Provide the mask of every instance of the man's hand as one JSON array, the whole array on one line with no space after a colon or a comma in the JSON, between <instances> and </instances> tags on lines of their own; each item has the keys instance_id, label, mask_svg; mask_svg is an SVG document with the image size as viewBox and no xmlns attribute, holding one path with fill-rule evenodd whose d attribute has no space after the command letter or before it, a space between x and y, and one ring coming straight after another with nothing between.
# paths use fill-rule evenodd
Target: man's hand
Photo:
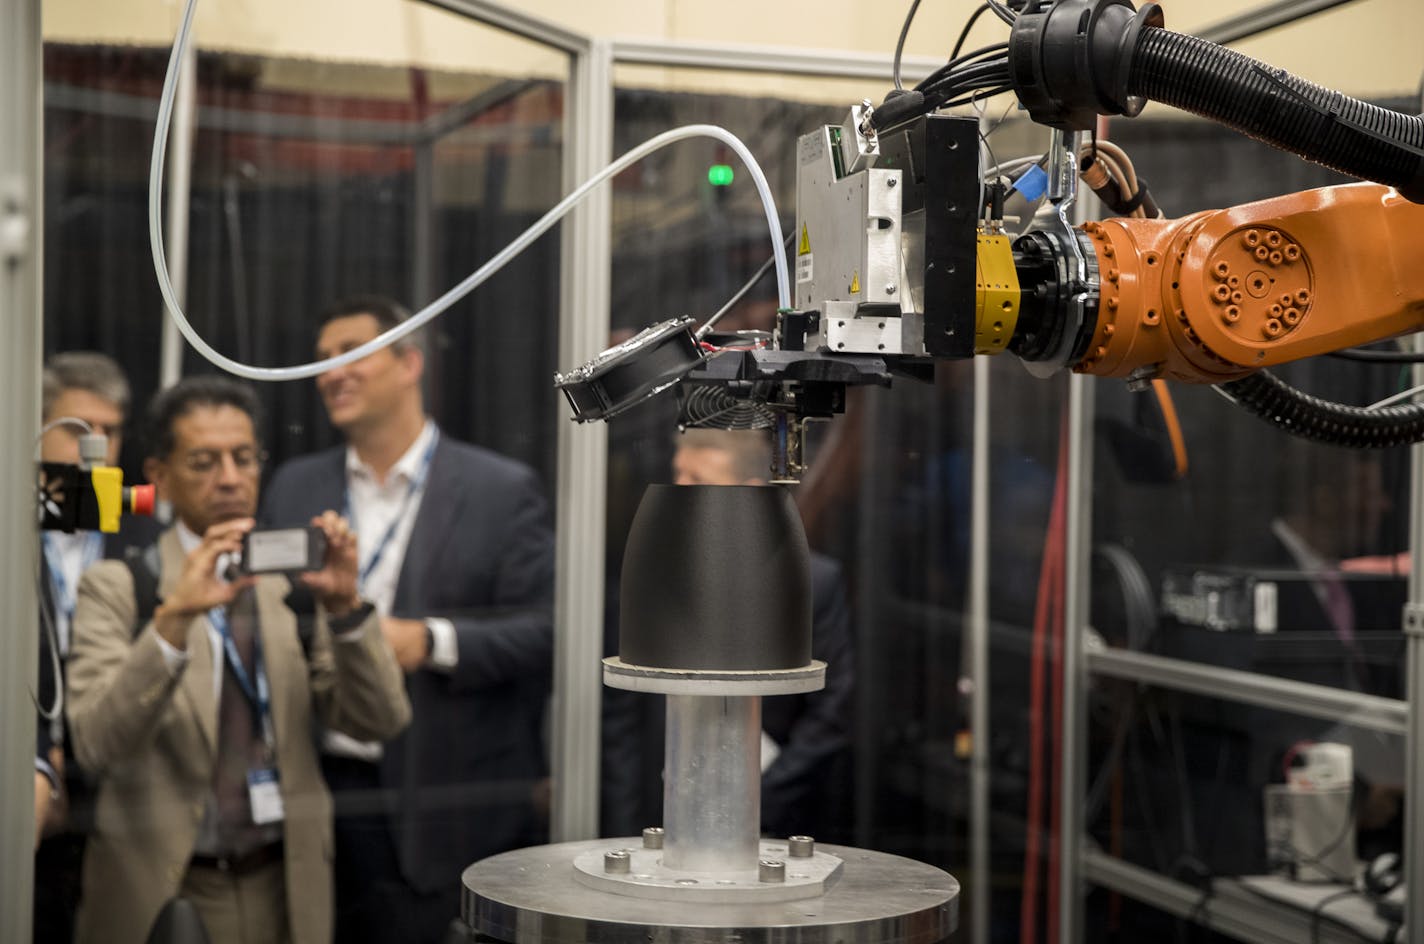
<instances>
[{"instance_id":1,"label":"man's hand","mask_svg":"<svg viewBox=\"0 0 1424 944\"><path fill-rule=\"evenodd\" d=\"M381 621L381 629L396 658L399 665L404 671L412 671L424 666L430 654L427 627L423 621L390 617L383 617Z\"/></svg>"},{"instance_id":2,"label":"man's hand","mask_svg":"<svg viewBox=\"0 0 1424 944\"><path fill-rule=\"evenodd\" d=\"M48 777L37 769L35 773L35 810L36 848L44 837L58 833L63 827L68 817L68 799L64 783L65 769L63 751L58 745L50 749L47 759L51 768L59 779L59 787L52 783Z\"/></svg>"},{"instance_id":3,"label":"man's hand","mask_svg":"<svg viewBox=\"0 0 1424 944\"><path fill-rule=\"evenodd\" d=\"M312 519L311 524L321 528L325 535L327 547L324 565L321 570L300 575L301 582L313 592L330 617L343 617L361 605L358 590L358 556L356 536L345 519L332 510Z\"/></svg>"},{"instance_id":4,"label":"man's hand","mask_svg":"<svg viewBox=\"0 0 1424 944\"><path fill-rule=\"evenodd\" d=\"M43 835L51 804L53 800L51 784L47 776L36 769L34 776L34 784L35 846L38 847Z\"/></svg>"},{"instance_id":5,"label":"man's hand","mask_svg":"<svg viewBox=\"0 0 1424 944\"><path fill-rule=\"evenodd\" d=\"M178 649L186 649L188 627L193 617L215 607L228 605L241 592L256 583L256 577L246 576L229 583L216 573L217 559L225 554L238 554L241 550L243 538L253 527L256 522L248 517L211 525L203 536L202 543L186 558L182 572L172 590L154 612L155 629L165 641Z\"/></svg>"}]
</instances>

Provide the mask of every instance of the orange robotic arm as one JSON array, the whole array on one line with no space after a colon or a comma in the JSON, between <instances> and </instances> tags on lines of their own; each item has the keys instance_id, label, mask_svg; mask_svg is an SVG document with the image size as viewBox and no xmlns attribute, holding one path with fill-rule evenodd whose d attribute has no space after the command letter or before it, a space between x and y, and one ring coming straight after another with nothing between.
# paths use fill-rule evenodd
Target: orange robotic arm
<instances>
[{"instance_id":1,"label":"orange robotic arm","mask_svg":"<svg viewBox=\"0 0 1424 944\"><path fill-rule=\"evenodd\" d=\"M1096 326L1074 370L1101 376L1159 376L1186 382L1215 383L1237 379L1260 368L1424 329L1424 205L1409 202L1392 189L1374 184L1353 184L1308 191L1223 210L1204 212L1177 220L1111 219L1082 226L1097 255L1100 294Z\"/></svg>"}]
</instances>

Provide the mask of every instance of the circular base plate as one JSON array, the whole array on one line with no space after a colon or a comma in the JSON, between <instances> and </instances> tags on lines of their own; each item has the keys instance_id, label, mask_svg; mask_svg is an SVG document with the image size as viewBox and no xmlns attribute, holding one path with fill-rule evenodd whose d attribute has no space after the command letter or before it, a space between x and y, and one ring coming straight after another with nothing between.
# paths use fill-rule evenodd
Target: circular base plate
<instances>
[{"instance_id":1,"label":"circular base plate","mask_svg":"<svg viewBox=\"0 0 1424 944\"><path fill-rule=\"evenodd\" d=\"M655 928L657 940L679 944L827 944L850 940L860 944L932 944L948 937L958 924L959 882L942 870L905 858L872 851L818 844L818 851L843 860L839 878L824 896L788 902L725 904L651 901L590 889L576 881L573 861L586 853L642 846L639 838L575 842L517 850L479 861L463 872L462 915L476 933L504 941L558 944L646 944Z\"/></svg>"},{"instance_id":2,"label":"circular base plate","mask_svg":"<svg viewBox=\"0 0 1424 944\"><path fill-rule=\"evenodd\" d=\"M824 687L826 663L815 659L802 668L758 671L747 670L739 671L672 669L641 666L624 662L617 657L604 658L604 683L610 687L633 691L680 695L719 695L738 696L792 694L818 691Z\"/></svg>"}]
</instances>

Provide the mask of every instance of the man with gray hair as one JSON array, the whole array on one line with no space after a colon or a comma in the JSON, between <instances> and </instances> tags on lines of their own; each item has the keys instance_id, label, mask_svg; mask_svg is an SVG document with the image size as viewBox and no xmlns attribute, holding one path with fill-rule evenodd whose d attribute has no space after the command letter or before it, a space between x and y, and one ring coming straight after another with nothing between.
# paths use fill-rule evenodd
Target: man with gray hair
<instances>
[{"instance_id":1,"label":"man with gray hair","mask_svg":"<svg viewBox=\"0 0 1424 944\"><path fill-rule=\"evenodd\" d=\"M134 522L118 534L44 532L41 538L39 704L35 782L36 839L34 941L69 941L72 936L85 838L92 821L92 793L74 763L62 717L49 717L57 703L57 681L62 689L71 636L70 629L80 576L88 566L103 558L120 556L125 548L154 531L151 521ZM114 359L98 352L76 351L55 354L43 369L41 459L46 462L79 464L79 437L86 432L107 436L107 465L117 465L130 401L130 385Z\"/></svg>"}]
</instances>

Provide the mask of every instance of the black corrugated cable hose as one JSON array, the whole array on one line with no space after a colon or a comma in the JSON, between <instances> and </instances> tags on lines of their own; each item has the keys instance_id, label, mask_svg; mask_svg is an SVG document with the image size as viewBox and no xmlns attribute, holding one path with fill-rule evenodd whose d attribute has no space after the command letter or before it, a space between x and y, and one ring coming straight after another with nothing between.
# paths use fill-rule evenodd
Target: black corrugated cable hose
<instances>
[{"instance_id":1,"label":"black corrugated cable hose","mask_svg":"<svg viewBox=\"0 0 1424 944\"><path fill-rule=\"evenodd\" d=\"M1263 370L1247 377L1218 385L1244 408L1284 431L1314 441L1353 448L1390 448L1424 441L1424 404L1411 404L1375 409L1369 409L1327 401L1302 392L1267 371Z\"/></svg>"},{"instance_id":2,"label":"black corrugated cable hose","mask_svg":"<svg viewBox=\"0 0 1424 944\"><path fill-rule=\"evenodd\" d=\"M1155 27L1143 28L1130 61L1126 93L1169 105L1214 120L1257 139L1352 176L1393 186L1414 203L1424 203L1424 116L1413 116L1376 106L1317 85L1209 41Z\"/></svg>"}]
</instances>

